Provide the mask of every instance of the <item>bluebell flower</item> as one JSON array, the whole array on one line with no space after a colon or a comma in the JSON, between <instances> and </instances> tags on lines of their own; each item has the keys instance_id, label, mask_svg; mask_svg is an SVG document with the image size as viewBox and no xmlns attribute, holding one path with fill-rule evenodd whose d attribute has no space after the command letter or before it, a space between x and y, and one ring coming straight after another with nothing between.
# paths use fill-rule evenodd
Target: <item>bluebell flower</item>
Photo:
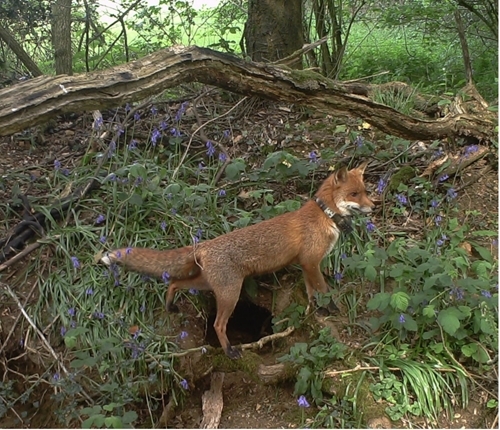
<instances>
[{"instance_id":1,"label":"bluebell flower","mask_svg":"<svg viewBox=\"0 0 500 430\"><path fill-rule=\"evenodd\" d=\"M334 275L334 279L337 281L340 281L341 280L343 276L342 273L338 272L337 271Z\"/></svg>"},{"instance_id":2,"label":"bluebell flower","mask_svg":"<svg viewBox=\"0 0 500 430\"><path fill-rule=\"evenodd\" d=\"M60 375L57 371L55 374L54 372L53 378L55 381L59 381L60 379Z\"/></svg>"},{"instance_id":3,"label":"bluebell flower","mask_svg":"<svg viewBox=\"0 0 500 430\"><path fill-rule=\"evenodd\" d=\"M152 115L155 116L157 115L158 111L158 109L154 106L152 106L151 111Z\"/></svg>"},{"instance_id":4,"label":"bluebell flower","mask_svg":"<svg viewBox=\"0 0 500 430\"><path fill-rule=\"evenodd\" d=\"M129 145L128 144L128 149L132 151L133 150L137 149L137 147L138 141L136 139L132 139Z\"/></svg>"},{"instance_id":5,"label":"bluebell flower","mask_svg":"<svg viewBox=\"0 0 500 430\"><path fill-rule=\"evenodd\" d=\"M309 408L310 406L310 405L304 395L302 395L298 398L297 402L299 407L305 408Z\"/></svg>"},{"instance_id":6,"label":"bluebell flower","mask_svg":"<svg viewBox=\"0 0 500 430\"><path fill-rule=\"evenodd\" d=\"M312 163L317 163L319 161L319 157L316 151L314 150L308 154L309 162Z\"/></svg>"},{"instance_id":7,"label":"bluebell flower","mask_svg":"<svg viewBox=\"0 0 500 430\"><path fill-rule=\"evenodd\" d=\"M452 200L456 198L458 194L457 193L453 187L447 190L447 196L448 200Z\"/></svg>"},{"instance_id":8,"label":"bluebell flower","mask_svg":"<svg viewBox=\"0 0 500 430\"><path fill-rule=\"evenodd\" d=\"M439 182L443 182L447 180L448 178L449 180L449 176L448 174L444 174L439 178Z\"/></svg>"},{"instance_id":9,"label":"bluebell flower","mask_svg":"<svg viewBox=\"0 0 500 430\"><path fill-rule=\"evenodd\" d=\"M166 228L167 225L165 221L162 221L160 225L161 230L165 232Z\"/></svg>"},{"instance_id":10,"label":"bluebell flower","mask_svg":"<svg viewBox=\"0 0 500 430\"><path fill-rule=\"evenodd\" d=\"M224 130L223 133L223 137L227 139L227 137L228 139L230 135L230 131L228 130Z\"/></svg>"},{"instance_id":11,"label":"bluebell flower","mask_svg":"<svg viewBox=\"0 0 500 430\"><path fill-rule=\"evenodd\" d=\"M126 103L125 108L125 112L129 113L127 112L129 112L131 108L130 109L130 104L128 103Z\"/></svg>"},{"instance_id":12,"label":"bluebell flower","mask_svg":"<svg viewBox=\"0 0 500 430\"><path fill-rule=\"evenodd\" d=\"M377 192L378 194L382 194L387 185L387 180L383 178L380 178L378 182L377 188Z\"/></svg>"},{"instance_id":13,"label":"bluebell flower","mask_svg":"<svg viewBox=\"0 0 500 430\"><path fill-rule=\"evenodd\" d=\"M477 145L470 145L466 147L464 153L464 157L467 158L471 155L479 150L479 146Z\"/></svg>"},{"instance_id":14,"label":"bluebell flower","mask_svg":"<svg viewBox=\"0 0 500 430\"><path fill-rule=\"evenodd\" d=\"M86 291L86 295L93 295L94 293L93 289L91 288L87 288Z\"/></svg>"},{"instance_id":15,"label":"bluebell flower","mask_svg":"<svg viewBox=\"0 0 500 430\"><path fill-rule=\"evenodd\" d=\"M396 194L396 198L399 203L404 206L408 203L408 201L405 195L401 194Z\"/></svg>"},{"instance_id":16,"label":"bluebell flower","mask_svg":"<svg viewBox=\"0 0 500 430\"><path fill-rule=\"evenodd\" d=\"M63 326L61 326L60 331L61 336L64 337L67 331L67 329Z\"/></svg>"},{"instance_id":17,"label":"bluebell flower","mask_svg":"<svg viewBox=\"0 0 500 430\"><path fill-rule=\"evenodd\" d=\"M492 295L489 291L485 290L482 290L481 293L481 295L487 298L491 298L492 296Z\"/></svg>"},{"instance_id":18,"label":"bluebell flower","mask_svg":"<svg viewBox=\"0 0 500 430\"><path fill-rule=\"evenodd\" d=\"M168 283L170 280L170 276L167 272L163 272L162 277L162 279L164 283Z\"/></svg>"},{"instance_id":19,"label":"bluebell flower","mask_svg":"<svg viewBox=\"0 0 500 430\"><path fill-rule=\"evenodd\" d=\"M436 241L436 245L439 247L443 245L447 239L448 239L446 235L442 234L441 238Z\"/></svg>"},{"instance_id":20,"label":"bluebell flower","mask_svg":"<svg viewBox=\"0 0 500 430\"><path fill-rule=\"evenodd\" d=\"M74 315L75 317L76 311L74 307L73 307L69 309L68 310L68 314L73 317Z\"/></svg>"},{"instance_id":21,"label":"bluebell flower","mask_svg":"<svg viewBox=\"0 0 500 430\"><path fill-rule=\"evenodd\" d=\"M107 178L107 180L111 181L113 182L117 180L117 177L115 173L111 173Z\"/></svg>"},{"instance_id":22,"label":"bluebell flower","mask_svg":"<svg viewBox=\"0 0 500 430\"><path fill-rule=\"evenodd\" d=\"M96 219L96 224L99 224L105 221L105 216L101 214L100 213Z\"/></svg>"},{"instance_id":23,"label":"bluebell flower","mask_svg":"<svg viewBox=\"0 0 500 430\"><path fill-rule=\"evenodd\" d=\"M464 297L464 291L460 288L456 287L451 290L451 295L455 297L458 300L462 300Z\"/></svg>"},{"instance_id":24,"label":"bluebell flower","mask_svg":"<svg viewBox=\"0 0 500 430\"><path fill-rule=\"evenodd\" d=\"M430 203L432 208L434 208L438 207L439 203L436 199L432 199Z\"/></svg>"},{"instance_id":25,"label":"bluebell flower","mask_svg":"<svg viewBox=\"0 0 500 430\"><path fill-rule=\"evenodd\" d=\"M72 262L74 268L80 268L80 263L77 257L75 256L73 256L70 258Z\"/></svg>"},{"instance_id":26,"label":"bluebell flower","mask_svg":"<svg viewBox=\"0 0 500 430\"><path fill-rule=\"evenodd\" d=\"M61 162L59 160L55 160L54 163L54 168L55 170L59 170L61 167Z\"/></svg>"},{"instance_id":27,"label":"bluebell flower","mask_svg":"<svg viewBox=\"0 0 500 430\"><path fill-rule=\"evenodd\" d=\"M399 318L399 322L402 324L404 324L406 321L404 314L400 314Z\"/></svg>"},{"instance_id":28,"label":"bluebell flower","mask_svg":"<svg viewBox=\"0 0 500 430\"><path fill-rule=\"evenodd\" d=\"M442 220L442 216L438 215L437 215L434 220L434 221L437 227L438 226L441 224Z\"/></svg>"},{"instance_id":29,"label":"bluebell flower","mask_svg":"<svg viewBox=\"0 0 500 430\"><path fill-rule=\"evenodd\" d=\"M164 120L160 122L160 129L163 131L167 130L168 126L165 120Z\"/></svg>"},{"instance_id":30,"label":"bluebell flower","mask_svg":"<svg viewBox=\"0 0 500 430\"><path fill-rule=\"evenodd\" d=\"M181 387L186 390L190 389L189 388L188 382L184 379L180 382Z\"/></svg>"},{"instance_id":31,"label":"bluebell flower","mask_svg":"<svg viewBox=\"0 0 500 430\"><path fill-rule=\"evenodd\" d=\"M221 152L220 152L218 157L219 159L219 161L224 162L227 160L227 157L225 153Z\"/></svg>"},{"instance_id":32,"label":"bluebell flower","mask_svg":"<svg viewBox=\"0 0 500 430\"><path fill-rule=\"evenodd\" d=\"M371 232L375 231L376 227L374 223L369 220L366 223L366 225L367 231L371 233Z\"/></svg>"},{"instance_id":33,"label":"bluebell flower","mask_svg":"<svg viewBox=\"0 0 500 430\"><path fill-rule=\"evenodd\" d=\"M206 154L210 157L214 156L216 151L214 145L209 141L208 140L206 144L207 150Z\"/></svg>"},{"instance_id":34,"label":"bluebell flower","mask_svg":"<svg viewBox=\"0 0 500 430\"><path fill-rule=\"evenodd\" d=\"M116 145L115 141L112 140L109 145L108 152L108 158L111 158L115 152L116 150Z\"/></svg>"},{"instance_id":35,"label":"bluebell flower","mask_svg":"<svg viewBox=\"0 0 500 430\"><path fill-rule=\"evenodd\" d=\"M146 309L144 302L140 307L139 309L141 313L144 313Z\"/></svg>"},{"instance_id":36,"label":"bluebell flower","mask_svg":"<svg viewBox=\"0 0 500 430\"><path fill-rule=\"evenodd\" d=\"M127 254L125 255L130 255L132 251L132 248L131 247L127 247L125 253Z\"/></svg>"},{"instance_id":37,"label":"bluebell flower","mask_svg":"<svg viewBox=\"0 0 500 430\"><path fill-rule=\"evenodd\" d=\"M181 135L181 131L176 128L171 128L170 133L171 131L171 134L175 137L180 137Z\"/></svg>"},{"instance_id":38,"label":"bluebell flower","mask_svg":"<svg viewBox=\"0 0 500 430\"><path fill-rule=\"evenodd\" d=\"M100 243L104 244L106 241L106 236L102 235L104 236L100 236L99 241Z\"/></svg>"},{"instance_id":39,"label":"bluebell flower","mask_svg":"<svg viewBox=\"0 0 500 430\"><path fill-rule=\"evenodd\" d=\"M134 115L134 119L135 121L139 121L141 117L140 116L139 112L135 112Z\"/></svg>"},{"instance_id":40,"label":"bluebell flower","mask_svg":"<svg viewBox=\"0 0 500 430\"><path fill-rule=\"evenodd\" d=\"M180 335L179 336L181 340L182 340L188 337L188 333L185 331L181 331Z\"/></svg>"},{"instance_id":41,"label":"bluebell flower","mask_svg":"<svg viewBox=\"0 0 500 430\"><path fill-rule=\"evenodd\" d=\"M223 189L222 189L218 191L218 196L222 197L226 196L226 191Z\"/></svg>"},{"instance_id":42,"label":"bluebell flower","mask_svg":"<svg viewBox=\"0 0 500 430\"><path fill-rule=\"evenodd\" d=\"M102 116L100 116L94 120L93 128L96 130L100 129L101 128L103 124L103 120Z\"/></svg>"},{"instance_id":43,"label":"bluebell flower","mask_svg":"<svg viewBox=\"0 0 500 430\"><path fill-rule=\"evenodd\" d=\"M151 138L151 143L152 141L153 146L156 146L158 139L162 138L161 137L161 132L155 127L153 130Z\"/></svg>"},{"instance_id":44,"label":"bluebell flower","mask_svg":"<svg viewBox=\"0 0 500 430\"><path fill-rule=\"evenodd\" d=\"M363 137L360 135L358 135L355 140L355 143L358 148L361 148L363 145Z\"/></svg>"}]
</instances>

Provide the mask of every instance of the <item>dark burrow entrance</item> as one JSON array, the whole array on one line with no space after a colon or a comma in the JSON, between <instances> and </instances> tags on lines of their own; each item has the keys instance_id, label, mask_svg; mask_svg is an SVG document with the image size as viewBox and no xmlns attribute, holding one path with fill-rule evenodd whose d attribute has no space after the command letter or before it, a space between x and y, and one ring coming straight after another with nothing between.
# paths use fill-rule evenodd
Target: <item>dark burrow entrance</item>
<instances>
[{"instance_id":1,"label":"dark burrow entrance","mask_svg":"<svg viewBox=\"0 0 500 430\"><path fill-rule=\"evenodd\" d=\"M227 327L227 335L231 344L236 345L248 343L257 341L263 337L273 333L272 326L272 314L268 309L257 305L247 300L240 300L237 304L232 316L229 320ZM208 319L207 324L206 342L211 346L220 347L218 339L213 326L216 316L215 306Z\"/></svg>"}]
</instances>

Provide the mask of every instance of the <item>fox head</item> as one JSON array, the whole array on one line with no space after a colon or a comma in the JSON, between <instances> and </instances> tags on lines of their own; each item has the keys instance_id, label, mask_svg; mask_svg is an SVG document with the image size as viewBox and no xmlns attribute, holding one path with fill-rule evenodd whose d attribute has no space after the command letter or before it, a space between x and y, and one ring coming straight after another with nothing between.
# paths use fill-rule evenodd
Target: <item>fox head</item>
<instances>
[{"instance_id":1,"label":"fox head","mask_svg":"<svg viewBox=\"0 0 500 430\"><path fill-rule=\"evenodd\" d=\"M349 215L354 211L360 211L364 213L369 213L375 205L368 197L363 179L363 174L368 162L365 162L358 167L348 171L346 167L341 168L328 177L322 187L318 191L317 195L326 203L341 215Z\"/></svg>"}]
</instances>

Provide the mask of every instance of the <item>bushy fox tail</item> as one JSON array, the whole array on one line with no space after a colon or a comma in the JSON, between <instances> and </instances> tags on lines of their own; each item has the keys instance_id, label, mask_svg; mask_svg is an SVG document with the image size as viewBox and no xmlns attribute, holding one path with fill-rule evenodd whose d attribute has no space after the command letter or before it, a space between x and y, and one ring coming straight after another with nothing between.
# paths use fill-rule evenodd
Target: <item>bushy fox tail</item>
<instances>
[{"instance_id":1,"label":"bushy fox tail","mask_svg":"<svg viewBox=\"0 0 500 430\"><path fill-rule=\"evenodd\" d=\"M194 254L194 250L192 246L187 246L177 249L160 251L147 248L127 248L117 249L106 253L101 257L101 261L106 265L110 265L114 263L122 265L132 271L145 274L154 277L175 280L188 279L197 276L201 269L196 263Z\"/></svg>"}]
</instances>

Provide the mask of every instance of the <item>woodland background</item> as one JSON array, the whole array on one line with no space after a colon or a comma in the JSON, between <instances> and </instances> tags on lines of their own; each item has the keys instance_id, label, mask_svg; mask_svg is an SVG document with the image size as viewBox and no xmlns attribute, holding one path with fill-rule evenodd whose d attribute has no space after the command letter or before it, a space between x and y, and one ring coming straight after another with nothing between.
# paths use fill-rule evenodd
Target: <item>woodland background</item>
<instances>
[{"instance_id":1,"label":"woodland background","mask_svg":"<svg viewBox=\"0 0 500 430\"><path fill-rule=\"evenodd\" d=\"M262 428L285 427L351 428L496 427L498 423L498 5L495 1L233 0L202 8L187 1L118 1L102 3L92 0L3 0L0 6L0 344L0 427L203 427ZM354 166L369 159L366 181L377 207L371 218L356 218L356 232L344 237L322 264L341 315L325 319L307 314L301 274L295 267L245 282L242 297L228 328L232 344L243 344L244 358L234 363L223 356L213 332L214 306L212 296L193 290L179 296L180 315L167 315L164 310L165 286L162 282L96 265L100 252L120 245L171 248L194 243L300 207L329 172L343 164Z\"/></svg>"}]
</instances>

